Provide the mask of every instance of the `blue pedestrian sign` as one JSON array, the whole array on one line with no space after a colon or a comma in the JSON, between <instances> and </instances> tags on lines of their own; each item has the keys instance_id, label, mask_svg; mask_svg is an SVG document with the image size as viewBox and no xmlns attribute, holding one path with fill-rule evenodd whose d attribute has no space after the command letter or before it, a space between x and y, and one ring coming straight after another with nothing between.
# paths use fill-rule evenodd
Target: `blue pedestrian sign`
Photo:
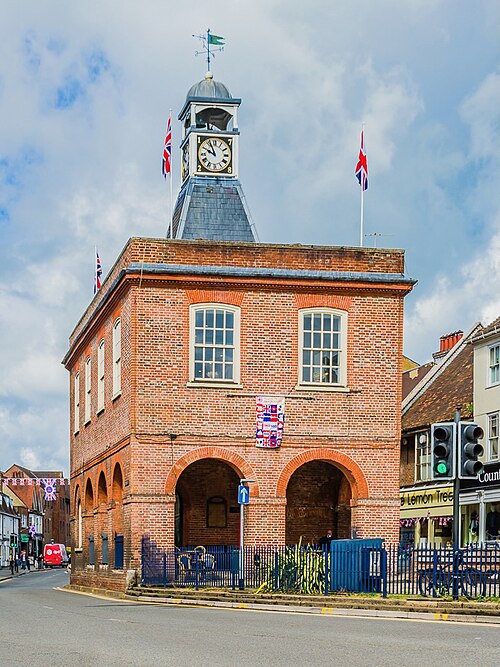
<instances>
[{"instance_id":1,"label":"blue pedestrian sign","mask_svg":"<svg viewBox=\"0 0 500 667\"><path fill-rule=\"evenodd\" d=\"M249 487L245 485L241 484L238 487L238 503L243 505L249 503Z\"/></svg>"}]
</instances>

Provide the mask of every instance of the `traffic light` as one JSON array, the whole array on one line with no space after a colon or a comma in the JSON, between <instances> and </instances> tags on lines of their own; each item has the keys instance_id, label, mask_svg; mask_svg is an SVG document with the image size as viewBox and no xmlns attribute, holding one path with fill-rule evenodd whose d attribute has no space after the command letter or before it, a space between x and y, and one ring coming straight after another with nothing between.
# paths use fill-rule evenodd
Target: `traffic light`
<instances>
[{"instance_id":1,"label":"traffic light","mask_svg":"<svg viewBox=\"0 0 500 667\"><path fill-rule=\"evenodd\" d=\"M477 459L484 453L483 446L477 441L485 436L482 428L475 423L465 422L460 422L459 459L459 478L464 479L477 477L484 467L482 462Z\"/></svg>"},{"instance_id":2,"label":"traffic light","mask_svg":"<svg viewBox=\"0 0 500 667\"><path fill-rule=\"evenodd\" d=\"M449 480L454 479L455 473L454 446L455 441L456 425L453 421L447 423L431 424L431 431L432 461L432 476L434 480Z\"/></svg>"}]
</instances>

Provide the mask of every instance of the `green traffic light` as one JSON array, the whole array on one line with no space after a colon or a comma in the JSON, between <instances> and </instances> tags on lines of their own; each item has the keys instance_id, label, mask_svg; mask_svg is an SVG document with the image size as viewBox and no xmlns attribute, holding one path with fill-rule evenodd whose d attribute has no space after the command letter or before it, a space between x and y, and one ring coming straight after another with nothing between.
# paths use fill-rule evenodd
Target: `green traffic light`
<instances>
[{"instance_id":1,"label":"green traffic light","mask_svg":"<svg viewBox=\"0 0 500 667\"><path fill-rule=\"evenodd\" d=\"M436 472L441 475L444 475L448 473L448 467L446 462L444 461L439 461L436 466Z\"/></svg>"}]
</instances>

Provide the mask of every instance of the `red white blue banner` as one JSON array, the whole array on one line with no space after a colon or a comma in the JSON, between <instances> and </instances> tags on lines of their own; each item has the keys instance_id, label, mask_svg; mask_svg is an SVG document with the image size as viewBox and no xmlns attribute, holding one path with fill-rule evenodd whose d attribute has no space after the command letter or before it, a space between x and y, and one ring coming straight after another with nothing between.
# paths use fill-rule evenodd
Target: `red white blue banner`
<instances>
[{"instance_id":1,"label":"red white blue banner","mask_svg":"<svg viewBox=\"0 0 500 667\"><path fill-rule=\"evenodd\" d=\"M262 448L278 448L281 446L284 427L285 411L285 396L256 396L256 446Z\"/></svg>"}]
</instances>

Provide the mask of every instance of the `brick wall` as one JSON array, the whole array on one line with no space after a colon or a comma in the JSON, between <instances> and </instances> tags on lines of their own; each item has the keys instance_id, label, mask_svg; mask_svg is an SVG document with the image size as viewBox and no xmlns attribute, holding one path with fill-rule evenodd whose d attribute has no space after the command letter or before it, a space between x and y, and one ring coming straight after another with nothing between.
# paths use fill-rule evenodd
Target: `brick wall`
<instances>
[{"instance_id":1,"label":"brick wall","mask_svg":"<svg viewBox=\"0 0 500 667\"><path fill-rule=\"evenodd\" d=\"M125 568L140 566L140 538L146 533L162 547L174 544L175 493L180 495L183 503L182 542L192 544L236 543L239 539L236 488L239 477L252 477L251 504L247 509L246 540L250 543L281 543L300 538L313 542L331 526L339 537L348 537L354 526L359 537L386 537L388 541L397 541L399 529L399 456L403 298L410 288L408 284L302 282L291 285L275 280L254 278L245 284L228 277L140 275L119 278L121 270L131 262L317 269L398 273L403 271L403 252L372 249L322 248L131 239L102 288L73 332L65 362L71 376L80 368L81 411L83 420L85 358L90 353L93 367L93 408L91 421L71 436L72 493L78 488L85 505L83 564L89 534L95 535L97 559L102 531L125 535ZM198 303L233 304L241 309L241 374L238 386L191 386L189 374L189 306ZM348 315L346 390L314 390L298 385L298 310L311 307L343 309ZM282 447L276 451L255 448L255 396L261 394L286 395L286 420ZM122 323L122 393L112 401L112 328L118 314ZM95 414L97 395L97 344L105 338L106 402L103 413ZM213 496L226 500L228 526L207 528L207 500ZM93 493L85 501L88 483ZM72 415L74 410L72 390L70 398ZM118 465L120 482L114 478Z\"/></svg>"}]
</instances>

